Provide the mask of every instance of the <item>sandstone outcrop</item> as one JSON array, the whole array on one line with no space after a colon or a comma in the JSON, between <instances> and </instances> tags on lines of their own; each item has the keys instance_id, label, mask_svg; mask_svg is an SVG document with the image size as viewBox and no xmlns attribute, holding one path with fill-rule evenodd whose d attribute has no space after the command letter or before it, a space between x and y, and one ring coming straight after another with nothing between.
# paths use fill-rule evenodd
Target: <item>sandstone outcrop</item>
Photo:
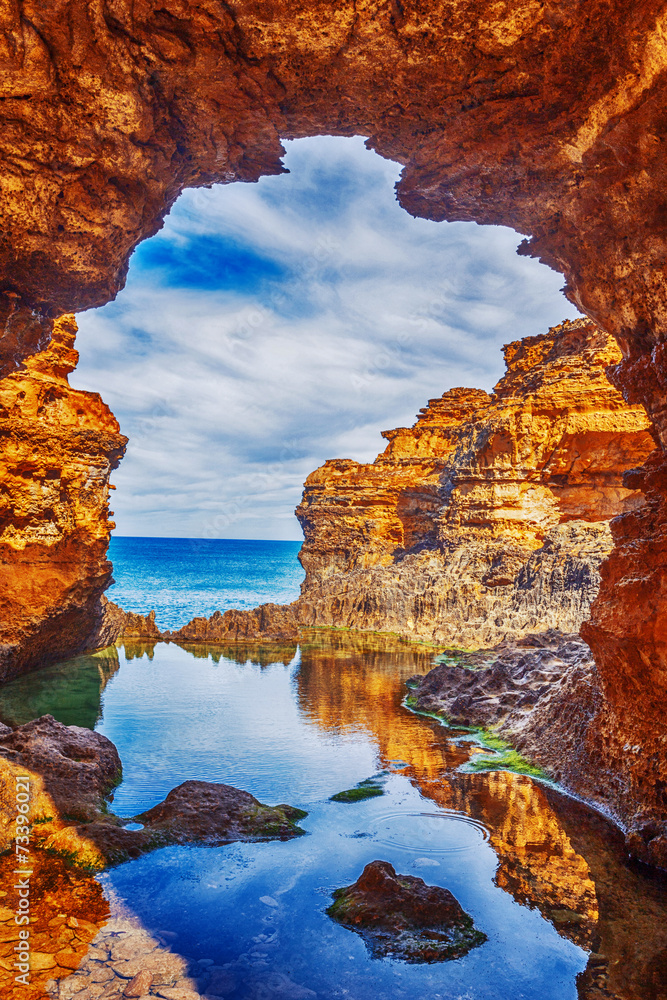
<instances>
[{"instance_id":1,"label":"sandstone outcrop","mask_svg":"<svg viewBox=\"0 0 667 1000\"><path fill-rule=\"evenodd\" d=\"M195 618L178 631L165 633L164 637L174 642L182 644L216 644L276 642L296 642L298 635L298 618L294 605L279 605L268 603L251 610L230 609L222 613L218 610L208 619L203 617Z\"/></svg>"},{"instance_id":2,"label":"sandstone outcrop","mask_svg":"<svg viewBox=\"0 0 667 1000\"><path fill-rule=\"evenodd\" d=\"M624 354L613 378L630 403L646 404L664 454L666 443L667 228L664 198L667 170L663 149L667 57L665 0L650 0L630 7L622 0L592 0L584 6L512 0L490 6L477 0L323 4L317 0L297 0L292 4L169 0L159 7L126 1L40 4L31 1L2 8L3 37L0 271L3 370L9 372L48 343L55 315L107 302L122 286L133 246L156 231L182 187L256 178L282 171L280 138L326 133L369 135L369 146L405 165L397 196L410 213L430 218L510 225L531 238L520 249L564 273L568 297L617 340ZM664 759L667 682L667 599L662 545L667 506L664 459L656 458L643 476L653 496L640 516L626 515L618 525L620 552L611 552L587 637L592 645L609 714L605 732L618 747L642 745L642 759ZM13 623L5 639L18 670L79 650L102 588L103 555L75 543L60 561L72 581L99 579L90 592L73 598L68 580L52 606L64 609L57 635L40 644L33 612L45 592L11 581ZM41 482L39 470L27 468L24 484L8 473L8 496ZM27 566L48 563L54 546L40 539ZM635 599L650 602L645 616Z\"/></svg>"},{"instance_id":3,"label":"sandstone outcrop","mask_svg":"<svg viewBox=\"0 0 667 1000\"><path fill-rule=\"evenodd\" d=\"M334 891L334 902L327 911L331 918L361 935L374 957L391 957L414 963L432 963L460 958L486 940L486 935L475 929L472 918L464 912L457 900L447 889L426 884L421 878L398 874L390 863L377 860L366 865L358 880L353 885Z\"/></svg>"},{"instance_id":4,"label":"sandstone outcrop","mask_svg":"<svg viewBox=\"0 0 667 1000\"><path fill-rule=\"evenodd\" d=\"M605 368L621 357L613 341L587 320L577 320L505 347L507 372L491 396L478 390L452 389L422 410L414 427L383 432L388 448L369 466L347 460L331 460L308 478L297 514L306 538L299 557L307 573L297 607L301 623L394 631L414 637L467 646L482 646L551 627L574 632L587 617L599 585L599 565L611 550L610 517L642 506L642 493L622 484L623 471L635 460L643 461L654 448L643 409L627 405L605 376Z\"/></svg>"},{"instance_id":5,"label":"sandstone outcrop","mask_svg":"<svg viewBox=\"0 0 667 1000\"><path fill-rule=\"evenodd\" d=\"M110 530L115 525L108 519L109 477L123 455L127 439L120 434L117 422L98 394L73 389L68 385L67 374L74 369L78 356L74 348L76 325L71 316L55 322L51 346L27 360L23 369L0 381L0 584L0 681L42 664L58 661L99 644L94 637L102 616L101 596L111 580L112 567L106 556Z\"/></svg>"}]
</instances>

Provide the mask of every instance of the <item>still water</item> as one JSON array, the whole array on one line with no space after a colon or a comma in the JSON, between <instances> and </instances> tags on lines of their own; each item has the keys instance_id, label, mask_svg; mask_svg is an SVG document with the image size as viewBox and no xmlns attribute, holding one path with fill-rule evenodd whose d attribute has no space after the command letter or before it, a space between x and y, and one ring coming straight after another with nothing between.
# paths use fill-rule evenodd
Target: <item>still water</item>
<instances>
[{"instance_id":1,"label":"still water","mask_svg":"<svg viewBox=\"0 0 667 1000\"><path fill-rule=\"evenodd\" d=\"M96 728L118 745L125 776L115 795L113 810L127 818L160 802L171 788L190 778L224 782L248 790L266 804L286 802L309 811L302 825L309 835L284 843L234 844L218 848L166 848L107 872L101 878L151 930L171 931L174 951L227 966L233 988L229 1000L344 998L351 1000L567 1000L578 997L654 1000L667 996L667 903L664 884L626 862L620 837L605 820L547 786L508 772L465 773L469 746L435 721L415 716L402 706L407 677L430 669L430 655L421 649L343 633L313 632L300 647L184 648L165 643L112 648L17 680L0 689L0 719L17 724L49 711L63 722ZM365 865L375 859L390 861L398 871L450 889L489 940L459 960L433 965L410 965L390 959L371 959L361 938L326 917L333 889L356 881ZM350 804L329 801L329 796L373 775L383 783L384 796Z\"/></svg>"}]
</instances>

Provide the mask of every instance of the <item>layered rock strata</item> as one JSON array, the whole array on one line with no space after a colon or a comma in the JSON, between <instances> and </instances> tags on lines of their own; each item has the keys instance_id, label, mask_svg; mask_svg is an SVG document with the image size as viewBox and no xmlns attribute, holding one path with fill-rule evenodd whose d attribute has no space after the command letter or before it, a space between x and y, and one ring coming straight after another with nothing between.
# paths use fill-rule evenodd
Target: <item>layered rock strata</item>
<instances>
[{"instance_id":1,"label":"layered rock strata","mask_svg":"<svg viewBox=\"0 0 667 1000\"><path fill-rule=\"evenodd\" d=\"M478 390L452 389L422 410L414 427L382 432L389 444L370 466L347 460L332 460L308 477L297 514L306 538L299 557L307 573L297 609L301 623L394 631L417 638L476 647L551 627L574 632L587 617L599 585L599 566L612 547L609 518L642 507L641 491L622 485L623 470L649 455L654 447L644 410L627 405L605 376L605 369L621 357L613 341L587 320L577 320L505 347L507 372L491 395Z\"/></svg>"},{"instance_id":2,"label":"layered rock strata","mask_svg":"<svg viewBox=\"0 0 667 1000\"><path fill-rule=\"evenodd\" d=\"M74 347L76 327L73 317L63 317L54 324L51 346L28 359L23 368L0 381L0 641L0 681L39 665L60 660L101 644L96 635L102 616L101 596L111 581L112 567L106 556L112 522L109 518L109 477L124 453L127 438L120 434L117 422L98 394L71 389L67 378L79 359Z\"/></svg>"}]
</instances>

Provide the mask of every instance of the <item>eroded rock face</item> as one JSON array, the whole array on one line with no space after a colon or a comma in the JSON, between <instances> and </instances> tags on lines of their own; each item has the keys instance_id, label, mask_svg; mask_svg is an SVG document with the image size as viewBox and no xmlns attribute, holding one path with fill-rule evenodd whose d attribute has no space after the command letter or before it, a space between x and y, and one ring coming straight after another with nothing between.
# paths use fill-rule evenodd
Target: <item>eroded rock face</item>
<instances>
[{"instance_id":1,"label":"eroded rock face","mask_svg":"<svg viewBox=\"0 0 667 1000\"><path fill-rule=\"evenodd\" d=\"M371 466L335 459L308 477L298 515L306 540L299 556L307 573L297 611L302 622L395 631L416 637L475 647L551 627L574 632L586 618L599 586L599 565L612 548L609 517L642 506L641 492L622 485L623 471L636 459L649 455L654 446L643 409L628 406L605 377L605 368L621 356L613 341L587 320L564 323L547 334L511 344L505 350L508 371L491 396L478 390L453 389L428 404L414 426L382 433L390 444Z\"/></svg>"},{"instance_id":2,"label":"eroded rock face","mask_svg":"<svg viewBox=\"0 0 667 1000\"><path fill-rule=\"evenodd\" d=\"M39 665L64 659L88 648L101 645L94 637L103 613L99 599L111 580L112 566L105 556L113 522L109 520L109 476L122 457L127 439L120 434L117 422L98 394L71 389L66 378L79 359L74 347L76 327L73 317L63 317L54 324L51 346L29 358L23 369L0 381L0 603L0 681Z\"/></svg>"},{"instance_id":3,"label":"eroded rock face","mask_svg":"<svg viewBox=\"0 0 667 1000\"><path fill-rule=\"evenodd\" d=\"M327 912L333 919L360 934L374 957L390 956L413 963L438 962L459 958L486 941L486 935L475 929L472 918L468 916L448 889L426 884L421 878L398 874L390 863L377 860L367 864L358 880L351 886L336 890L333 903Z\"/></svg>"},{"instance_id":4,"label":"eroded rock face","mask_svg":"<svg viewBox=\"0 0 667 1000\"><path fill-rule=\"evenodd\" d=\"M665 326L665 226L661 208L666 176L660 141L664 128L664 0L650 0L629 10L624 0L591 0L584 17L579 7L516 0L490 7L479 0L355 4L300 0L290 5L234 0L227 5L170 0L161 7L119 0L101 7L62 0L58 4L9 7L3 16L3 146L2 285L42 311L81 308L106 302L123 285L129 252L138 241L153 232L183 186L246 180L281 171L279 138L319 134L366 134L375 149L406 164L398 195L407 210L434 219L461 219L508 224L534 237L529 249L566 273L570 296L605 326L641 350L660 339Z\"/></svg>"},{"instance_id":5,"label":"eroded rock face","mask_svg":"<svg viewBox=\"0 0 667 1000\"><path fill-rule=\"evenodd\" d=\"M164 637L172 641L183 644L216 644L296 641L298 637L298 617L294 605L279 605L268 603L251 610L243 610L231 609L224 612L217 611L209 618L199 617L192 620L178 631L165 633Z\"/></svg>"}]
</instances>

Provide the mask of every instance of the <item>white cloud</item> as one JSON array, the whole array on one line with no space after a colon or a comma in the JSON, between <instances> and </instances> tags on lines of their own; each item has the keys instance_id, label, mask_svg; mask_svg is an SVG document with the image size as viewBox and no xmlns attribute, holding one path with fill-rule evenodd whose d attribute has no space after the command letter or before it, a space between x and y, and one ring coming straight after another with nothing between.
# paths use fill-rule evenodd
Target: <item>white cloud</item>
<instances>
[{"instance_id":1,"label":"white cloud","mask_svg":"<svg viewBox=\"0 0 667 1000\"><path fill-rule=\"evenodd\" d=\"M322 137L287 143L290 175L262 179L259 183L186 192L177 203L162 232L138 250L131 265L128 284L115 303L79 316L81 363L71 382L100 392L131 439L127 455L114 478L118 490L114 498L118 534L279 538L300 537L293 513L305 476L330 456L371 460L383 445L380 430L411 423L426 400L458 384L490 389L503 372L501 344L539 332L577 312L559 292L561 277L535 261L515 255L520 238L510 230L462 223L440 224L410 218L395 202L393 188L400 168L365 149L361 139Z\"/></svg>"}]
</instances>

